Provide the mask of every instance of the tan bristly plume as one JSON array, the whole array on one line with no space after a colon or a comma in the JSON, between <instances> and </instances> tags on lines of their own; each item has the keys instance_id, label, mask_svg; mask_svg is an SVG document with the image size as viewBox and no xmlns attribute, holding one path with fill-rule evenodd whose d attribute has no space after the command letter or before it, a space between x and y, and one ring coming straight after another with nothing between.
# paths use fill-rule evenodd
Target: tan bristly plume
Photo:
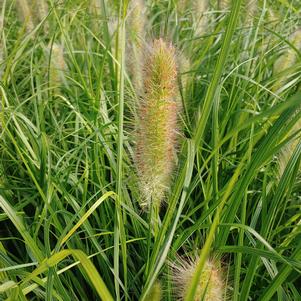
<instances>
[{"instance_id":1,"label":"tan bristly plume","mask_svg":"<svg viewBox=\"0 0 301 301\"><path fill-rule=\"evenodd\" d=\"M217 262L212 259L208 259L205 264L204 268L201 274L194 301L221 301L225 300L225 283L223 279L223 274L222 269L218 267ZM174 285L175 291L177 298L176 300L184 300L185 296L193 278L196 268L198 260L189 259L185 260L180 258L177 263L173 263L172 265Z\"/></svg>"},{"instance_id":2,"label":"tan bristly plume","mask_svg":"<svg viewBox=\"0 0 301 301\"><path fill-rule=\"evenodd\" d=\"M148 207L152 204L158 208L165 194L169 187L171 175L175 164L177 133L178 128L177 123L178 114L180 107L178 100L177 73L175 51L173 46L160 39L154 41L151 47L147 52L145 60L143 76L143 89L144 93L140 101L138 111L138 119L136 137L136 164L138 176L139 187L141 194L141 207Z\"/></svg>"}]
</instances>

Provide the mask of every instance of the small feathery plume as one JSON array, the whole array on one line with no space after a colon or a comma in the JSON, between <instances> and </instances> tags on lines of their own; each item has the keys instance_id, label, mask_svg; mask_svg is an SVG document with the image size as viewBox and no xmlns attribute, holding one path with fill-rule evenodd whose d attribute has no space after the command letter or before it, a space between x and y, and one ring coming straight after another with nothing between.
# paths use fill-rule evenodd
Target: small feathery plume
<instances>
[{"instance_id":1,"label":"small feathery plume","mask_svg":"<svg viewBox=\"0 0 301 301\"><path fill-rule=\"evenodd\" d=\"M141 68L143 64L143 44L145 41L146 14L146 9L145 4L143 0L132 0L129 9L129 21L127 27L128 34L131 40L128 48L129 52L127 64L128 65L129 73L132 79L133 85L138 95L141 95L143 87L143 77L142 73Z\"/></svg>"},{"instance_id":2,"label":"small feathery plume","mask_svg":"<svg viewBox=\"0 0 301 301\"><path fill-rule=\"evenodd\" d=\"M52 88L56 88L61 84L63 76L62 74L66 69L66 63L64 57L64 51L63 46L57 43L55 43L49 46L49 50L51 54L49 76L50 85Z\"/></svg>"},{"instance_id":3,"label":"small feathery plume","mask_svg":"<svg viewBox=\"0 0 301 301\"><path fill-rule=\"evenodd\" d=\"M160 301L162 297L162 290L161 285L159 281L156 281L152 287L148 295L146 296L145 300L148 301Z\"/></svg>"},{"instance_id":4,"label":"small feathery plume","mask_svg":"<svg viewBox=\"0 0 301 301\"><path fill-rule=\"evenodd\" d=\"M194 300L197 301L221 301L225 299L225 285L221 269L217 267L217 265L215 261L209 258L206 262L203 270L200 277L199 282ZM177 296L177 300L184 300L188 290L191 284L197 266L198 260L193 261L192 259L186 260L180 258L178 264L172 264L175 292Z\"/></svg>"},{"instance_id":5,"label":"small feathery plume","mask_svg":"<svg viewBox=\"0 0 301 301\"><path fill-rule=\"evenodd\" d=\"M296 62L298 58L298 55L295 50L290 47L291 48L286 48L283 53L275 62L273 67L273 71L274 75L277 75L283 72L289 68L293 67ZM293 33L289 38L289 42L298 50L300 51L301 49L301 29L299 29ZM284 85L287 80L286 76L281 78L275 83L273 87L273 91L277 91L280 87Z\"/></svg>"},{"instance_id":6,"label":"small feathery plume","mask_svg":"<svg viewBox=\"0 0 301 301\"><path fill-rule=\"evenodd\" d=\"M26 0L17 0L16 6L19 14L20 19L24 22L27 32L31 32L34 28L34 24L33 17L31 9Z\"/></svg>"},{"instance_id":7,"label":"small feathery plume","mask_svg":"<svg viewBox=\"0 0 301 301\"><path fill-rule=\"evenodd\" d=\"M158 207L168 189L171 175L175 161L177 133L177 117L180 107L178 99L177 78L175 51L174 47L160 39L155 40L145 59L144 70L144 93L139 105L139 112L136 139L137 143L136 148L136 163L138 175L139 186L142 196L141 207L152 205Z\"/></svg>"}]
</instances>

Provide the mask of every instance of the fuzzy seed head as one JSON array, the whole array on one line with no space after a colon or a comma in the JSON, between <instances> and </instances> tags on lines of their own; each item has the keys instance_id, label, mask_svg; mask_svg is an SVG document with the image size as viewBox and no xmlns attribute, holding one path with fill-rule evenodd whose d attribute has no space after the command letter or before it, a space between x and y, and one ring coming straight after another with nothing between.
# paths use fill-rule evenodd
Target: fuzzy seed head
<instances>
[{"instance_id":1,"label":"fuzzy seed head","mask_svg":"<svg viewBox=\"0 0 301 301\"><path fill-rule=\"evenodd\" d=\"M212 260L208 259L205 264L203 271L202 271L194 301L220 301L224 300L225 294L225 286L222 275L222 271L217 267L216 263ZM179 300L184 300L188 289L190 285L196 269L197 261L193 261L191 260L187 261L181 260L180 266L173 267L175 276L174 275L175 286Z\"/></svg>"},{"instance_id":2,"label":"fuzzy seed head","mask_svg":"<svg viewBox=\"0 0 301 301\"><path fill-rule=\"evenodd\" d=\"M169 185L171 175L174 165L176 149L177 127L177 116L179 109L177 83L177 75L175 55L175 51L172 45L168 45L161 39L155 40L145 59L144 72L144 93L139 105L139 111L137 131L136 160L140 189L142 196L142 207L149 205L151 201L158 205L161 201Z\"/></svg>"},{"instance_id":3,"label":"fuzzy seed head","mask_svg":"<svg viewBox=\"0 0 301 301\"><path fill-rule=\"evenodd\" d=\"M61 83L62 79L62 74L66 69L66 64L64 58L64 51L63 46L57 43L53 43L51 52L50 69L50 86L54 87L59 85Z\"/></svg>"}]
</instances>

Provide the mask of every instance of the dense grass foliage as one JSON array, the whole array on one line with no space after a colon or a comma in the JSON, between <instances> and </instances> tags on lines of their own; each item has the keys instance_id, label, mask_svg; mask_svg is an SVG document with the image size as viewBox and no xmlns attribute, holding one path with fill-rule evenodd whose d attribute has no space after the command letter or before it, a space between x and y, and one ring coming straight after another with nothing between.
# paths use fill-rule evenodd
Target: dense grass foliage
<instances>
[{"instance_id":1,"label":"dense grass foliage","mask_svg":"<svg viewBox=\"0 0 301 301\"><path fill-rule=\"evenodd\" d=\"M169 300L232 300L236 301L301 300L301 194L300 171L301 149L300 107L301 95L301 0L216 1L194 0L59 0L2 0L0 20L1 141L0 152L0 300L88 301L93 300Z\"/></svg>"}]
</instances>

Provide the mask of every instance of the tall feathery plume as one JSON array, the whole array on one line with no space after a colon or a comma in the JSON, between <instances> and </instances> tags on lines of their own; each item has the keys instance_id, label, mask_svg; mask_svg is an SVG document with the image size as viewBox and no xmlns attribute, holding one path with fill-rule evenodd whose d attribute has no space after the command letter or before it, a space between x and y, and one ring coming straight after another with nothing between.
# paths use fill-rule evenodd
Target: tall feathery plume
<instances>
[{"instance_id":1,"label":"tall feathery plume","mask_svg":"<svg viewBox=\"0 0 301 301\"><path fill-rule=\"evenodd\" d=\"M18 13L20 18L24 24L27 32L31 32L34 28L34 22L32 13L31 9L26 0L17 0L16 5Z\"/></svg>"},{"instance_id":2,"label":"tall feathery plume","mask_svg":"<svg viewBox=\"0 0 301 301\"><path fill-rule=\"evenodd\" d=\"M145 5L144 0L132 0L130 4L129 10L129 14L127 27L128 35L131 40L128 47L129 52L127 64L134 88L140 97L143 87L143 76L142 72L143 58L143 45L145 41L146 14L146 9Z\"/></svg>"},{"instance_id":3,"label":"tall feathery plume","mask_svg":"<svg viewBox=\"0 0 301 301\"><path fill-rule=\"evenodd\" d=\"M56 92L58 88L62 82L63 77L63 73L66 69L66 63L64 57L64 50L62 45L57 43L53 43L52 45L49 45L49 53L51 53L50 64L49 77L49 81L50 87L54 89Z\"/></svg>"},{"instance_id":4,"label":"tall feathery plume","mask_svg":"<svg viewBox=\"0 0 301 301\"><path fill-rule=\"evenodd\" d=\"M199 301L199 300L206 301L220 301L225 300L226 291L226 287L223 278L223 274L220 268L218 268L217 264L213 259L208 259L205 264L204 268L201 274L198 285L195 298L194 300ZM188 290L190 286L195 272L196 272L197 260L188 259L188 261L183 259L179 259L177 264L173 262L172 267L174 276L173 276L175 292L178 300L184 300Z\"/></svg>"},{"instance_id":5,"label":"tall feathery plume","mask_svg":"<svg viewBox=\"0 0 301 301\"><path fill-rule=\"evenodd\" d=\"M281 56L276 60L273 67L273 71L274 75L277 75L283 72L289 68L293 67L296 62L298 58L298 55L295 50L290 47L289 49L285 49ZM301 49L301 29L299 29L293 33L289 38L289 42L298 50L300 51ZM287 76L283 76L285 77L282 77L275 83L273 87L273 91L277 90L284 85L287 80Z\"/></svg>"},{"instance_id":6,"label":"tall feathery plume","mask_svg":"<svg viewBox=\"0 0 301 301\"><path fill-rule=\"evenodd\" d=\"M178 99L177 78L175 51L174 47L170 44L165 43L161 38L154 41L152 46L146 55L144 67L144 93L139 105L139 112L136 139L137 143L136 148L136 164L138 175L139 187L142 195L141 206L146 207L154 206L158 208L169 186L172 172L175 164L177 132L177 117L180 107Z\"/></svg>"}]
</instances>

